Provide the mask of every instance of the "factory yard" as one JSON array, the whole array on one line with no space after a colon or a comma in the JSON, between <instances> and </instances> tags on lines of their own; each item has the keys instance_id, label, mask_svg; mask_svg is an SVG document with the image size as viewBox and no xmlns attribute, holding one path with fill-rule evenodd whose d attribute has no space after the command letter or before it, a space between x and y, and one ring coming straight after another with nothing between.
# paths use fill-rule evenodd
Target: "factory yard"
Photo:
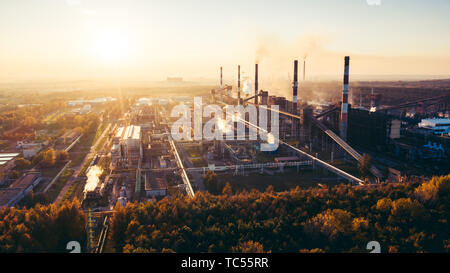
<instances>
[{"instance_id":1,"label":"factory yard","mask_svg":"<svg viewBox=\"0 0 450 273\"><path fill-rule=\"evenodd\" d=\"M346 182L338 178L332 174L326 174L319 170L315 171L311 170L304 170L297 172L295 168L287 169L282 173L275 173L271 175L265 174L260 174L259 172L255 172L242 176L236 176L232 174L219 174L218 177L219 181L226 183L227 181L235 192L239 192L243 190L251 191L253 189L260 191L265 191L271 185L276 192L286 191L297 187L304 188L323 186L331 186L341 184Z\"/></svg>"}]
</instances>

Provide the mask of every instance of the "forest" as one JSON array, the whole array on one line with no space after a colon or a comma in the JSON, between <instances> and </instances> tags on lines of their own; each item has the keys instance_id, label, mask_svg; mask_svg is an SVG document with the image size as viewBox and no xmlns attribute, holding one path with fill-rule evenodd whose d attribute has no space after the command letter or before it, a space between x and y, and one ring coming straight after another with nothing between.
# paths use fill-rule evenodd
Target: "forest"
<instances>
[{"instance_id":1,"label":"forest","mask_svg":"<svg viewBox=\"0 0 450 273\"><path fill-rule=\"evenodd\" d=\"M265 192L245 191L233 195L228 184L223 189L223 194L213 195L207 192L198 192L193 199L181 196L156 202L129 204L124 208L118 206L111 223L111 239L116 252L363 252L367 252L366 244L373 240L380 242L383 252L448 252L450 247L449 228L449 212L450 175L437 177L424 183L414 182L398 184L385 184L373 187L352 187L348 185L340 185L324 189L320 188L297 189L276 193L270 185Z\"/></svg>"},{"instance_id":2,"label":"forest","mask_svg":"<svg viewBox=\"0 0 450 273\"><path fill-rule=\"evenodd\" d=\"M78 241L82 246L86 244L86 217L78 201L70 202L65 202L60 205L38 205L29 209L4 207L0 209L0 253L36 253L47 252L51 253L60 252L67 252L66 246L69 241Z\"/></svg>"},{"instance_id":3,"label":"forest","mask_svg":"<svg viewBox=\"0 0 450 273\"><path fill-rule=\"evenodd\" d=\"M114 215L110 223L109 246L108 251L132 253L137 252L181 252L242 252L246 253L281 252L305 253L310 252L366 252L367 242L375 240L381 244L381 251L390 253L401 252L449 252L450 244L449 232L450 174L427 181L411 181L407 183L383 184L371 187L356 187L341 185L325 188L294 189L275 193L270 185L263 193L255 190L233 194L229 184L223 187L223 192L215 195L205 192L198 192L194 198L179 196L143 203L128 203L126 207L116 206ZM65 247L70 240L86 243L86 216L80 207L79 201L65 202L61 205L37 205L32 208L0 208L0 252L66 252Z\"/></svg>"}]
</instances>

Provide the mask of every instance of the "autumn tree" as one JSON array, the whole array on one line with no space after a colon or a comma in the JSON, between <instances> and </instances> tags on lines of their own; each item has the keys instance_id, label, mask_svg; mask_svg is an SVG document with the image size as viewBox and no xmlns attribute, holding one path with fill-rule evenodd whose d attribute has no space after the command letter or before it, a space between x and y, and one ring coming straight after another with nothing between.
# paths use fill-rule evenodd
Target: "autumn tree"
<instances>
[{"instance_id":1,"label":"autumn tree","mask_svg":"<svg viewBox=\"0 0 450 273\"><path fill-rule=\"evenodd\" d=\"M262 244L258 242L255 242L250 240L250 241L243 242L234 247L232 247L232 252L237 253L266 253Z\"/></svg>"},{"instance_id":2,"label":"autumn tree","mask_svg":"<svg viewBox=\"0 0 450 273\"><path fill-rule=\"evenodd\" d=\"M221 193L214 193L198 191L193 198L185 196L173 196L156 201L141 203L129 203L125 208L116 207L110 226L110 239L117 252L125 251L130 252L254 252L264 251L271 252L366 252L367 241L378 240L382 246L382 252L447 252L450 244L447 233L449 216L448 209L448 183L445 177L441 177L443 182L437 183L437 193L428 194L436 201L428 202L429 198L421 199L421 192L425 190L417 183L380 184L375 187L355 187L345 184L322 188L294 189L277 193L270 189L262 193L254 189L233 194L226 190ZM204 179L210 183L215 181L216 175L212 172L208 172Z\"/></svg>"},{"instance_id":3,"label":"autumn tree","mask_svg":"<svg viewBox=\"0 0 450 273\"><path fill-rule=\"evenodd\" d=\"M29 209L12 208L6 207L0 208L0 253L8 252L12 253L23 252L33 253L48 252L67 252L66 246L69 241L78 241L83 248L86 242L86 233L85 229L86 223L86 218L78 200L70 203L66 201L62 204L57 206L53 204L48 206L38 205Z\"/></svg>"},{"instance_id":4,"label":"autumn tree","mask_svg":"<svg viewBox=\"0 0 450 273\"><path fill-rule=\"evenodd\" d=\"M21 170L30 168L31 166L31 162L29 160L22 158L16 158L14 162L16 167Z\"/></svg>"},{"instance_id":5,"label":"autumn tree","mask_svg":"<svg viewBox=\"0 0 450 273\"><path fill-rule=\"evenodd\" d=\"M67 151L63 150L60 150L56 152L56 161L67 161L69 159L69 155Z\"/></svg>"},{"instance_id":6,"label":"autumn tree","mask_svg":"<svg viewBox=\"0 0 450 273\"><path fill-rule=\"evenodd\" d=\"M372 163L372 159L370 155L366 154L363 154L358 163L358 168L361 174L366 175L370 174L369 173L370 168Z\"/></svg>"},{"instance_id":7,"label":"autumn tree","mask_svg":"<svg viewBox=\"0 0 450 273\"><path fill-rule=\"evenodd\" d=\"M48 150L41 152L42 154L40 162L39 162L41 166L46 167L50 167L54 166L56 158L55 156L55 152L53 148L48 149Z\"/></svg>"}]
</instances>

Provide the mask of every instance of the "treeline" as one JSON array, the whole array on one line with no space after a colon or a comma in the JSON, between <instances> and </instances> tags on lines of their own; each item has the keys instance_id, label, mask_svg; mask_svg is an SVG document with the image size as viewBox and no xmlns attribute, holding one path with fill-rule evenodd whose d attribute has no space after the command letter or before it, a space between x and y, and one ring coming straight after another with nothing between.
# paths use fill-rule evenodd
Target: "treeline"
<instances>
[{"instance_id":1,"label":"treeline","mask_svg":"<svg viewBox=\"0 0 450 273\"><path fill-rule=\"evenodd\" d=\"M450 174L424 183L386 184L375 187L354 187L343 185L326 188L294 189L290 191L275 193L270 186L265 192L244 191L234 195L226 190L220 195L198 192L194 198L179 196L154 202L128 204L125 208L117 206L110 225L110 243L117 252L366 252L367 243L374 240L381 243L382 252L449 252L450 244L449 232ZM84 247L86 243L86 217L78 201L57 205L38 205L31 209L0 208L0 252L67 252L66 246L69 241L78 241Z\"/></svg>"},{"instance_id":2,"label":"treeline","mask_svg":"<svg viewBox=\"0 0 450 273\"><path fill-rule=\"evenodd\" d=\"M195 198L183 197L166 198L160 201L135 204L128 204L125 208L117 207L111 225L110 239L118 252L292 252L366 252L366 246L369 241L379 241L383 252L448 252L450 246L449 206L450 174L424 183L386 184L374 187L352 187L345 184L324 189L315 188L297 189L276 194L270 186L265 192L251 191L232 195L228 189L219 195L197 192Z\"/></svg>"},{"instance_id":3,"label":"treeline","mask_svg":"<svg viewBox=\"0 0 450 273\"><path fill-rule=\"evenodd\" d=\"M82 133L95 132L95 131L100 123L100 116L96 113L91 113L84 115L69 115L71 114L62 115L57 118L51 123L46 128L56 130L61 130L61 133L66 130L75 129L78 133Z\"/></svg>"},{"instance_id":4,"label":"treeline","mask_svg":"<svg viewBox=\"0 0 450 273\"><path fill-rule=\"evenodd\" d=\"M27 130L39 129L41 126L40 120L44 118L48 114L64 107L63 101L58 100L50 101L43 104L29 105L21 107L17 106L7 106L1 107L0 112L0 133L8 132L7 131L21 126L23 130L19 132L9 132L2 137L11 138L18 137L20 134L25 135L27 132Z\"/></svg>"},{"instance_id":5,"label":"treeline","mask_svg":"<svg viewBox=\"0 0 450 273\"><path fill-rule=\"evenodd\" d=\"M21 209L4 207L0 209L0 252L3 253L7 252L12 253L23 252L27 253L46 252L68 252L65 247L69 241L78 241L82 247L86 245L86 217L80 206L78 200L71 203L65 202L60 206L52 205L44 206L38 205L33 208L27 209Z\"/></svg>"}]
</instances>

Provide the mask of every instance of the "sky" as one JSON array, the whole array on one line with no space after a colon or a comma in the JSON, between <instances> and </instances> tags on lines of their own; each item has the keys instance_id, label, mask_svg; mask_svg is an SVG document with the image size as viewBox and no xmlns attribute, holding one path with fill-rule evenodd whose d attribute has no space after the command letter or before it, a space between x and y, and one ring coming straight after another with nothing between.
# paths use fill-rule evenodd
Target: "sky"
<instances>
[{"instance_id":1,"label":"sky","mask_svg":"<svg viewBox=\"0 0 450 273\"><path fill-rule=\"evenodd\" d=\"M344 56L349 55L351 59L350 69L352 74L364 77L383 76L412 75L427 78L438 76L450 77L450 0L338 0L279 0L275 1L257 0L163 0L0 0L0 80L69 79L83 80L101 78L119 78L123 80L163 80L169 76L180 76L187 80L217 80L219 67L223 65L225 81L235 81L237 65L241 65L244 74L252 75L255 62L259 62L262 81L292 76L293 59L306 60L306 75L309 80L342 77Z\"/></svg>"}]
</instances>

